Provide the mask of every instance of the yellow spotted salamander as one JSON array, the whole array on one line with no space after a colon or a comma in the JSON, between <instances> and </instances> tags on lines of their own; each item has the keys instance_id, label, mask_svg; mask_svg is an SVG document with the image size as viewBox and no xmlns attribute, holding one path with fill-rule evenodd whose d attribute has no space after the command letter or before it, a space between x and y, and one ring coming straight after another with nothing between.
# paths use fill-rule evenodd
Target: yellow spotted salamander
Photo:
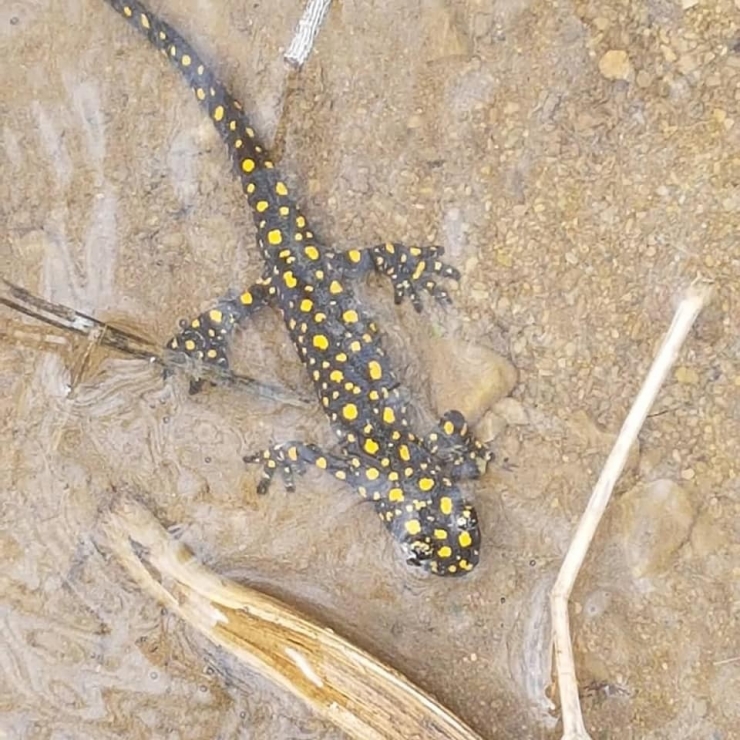
<instances>
[{"instance_id":1,"label":"yellow spotted salamander","mask_svg":"<svg viewBox=\"0 0 740 740\"><path fill-rule=\"evenodd\" d=\"M261 308L269 305L280 312L299 356L311 377L321 404L339 440L339 454L325 453L309 443L286 442L244 460L261 463L263 471L257 492L264 493L278 470L290 491L294 488L293 477L311 463L349 484L373 506L394 538L400 543L408 562L440 575L460 575L472 570L479 560L480 533L475 509L464 497L455 482L463 478L478 478L492 455L471 433L461 413L450 410L431 433L421 438L411 430L405 405L373 319L359 306L349 280L372 269L389 277L394 287L396 304L407 298L421 311L420 291L426 291L441 302L450 302L447 292L436 283L435 277L459 279L458 271L440 261L443 250L438 247L409 247L393 242L339 253L319 243L254 131L240 103L221 84L190 44L174 29L135 0L106 0L181 72L226 145L253 214L257 230L257 240L265 266L262 276L248 290L218 299L213 307L190 321L181 323L181 331L167 344L170 349L227 367L227 346L236 325Z\"/></svg>"}]
</instances>

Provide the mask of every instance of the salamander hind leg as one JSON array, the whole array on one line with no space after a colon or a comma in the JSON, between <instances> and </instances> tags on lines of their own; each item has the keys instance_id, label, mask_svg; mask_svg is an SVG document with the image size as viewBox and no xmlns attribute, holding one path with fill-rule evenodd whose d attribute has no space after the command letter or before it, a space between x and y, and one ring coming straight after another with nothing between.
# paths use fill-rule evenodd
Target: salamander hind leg
<instances>
[{"instance_id":1,"label":"salamander hind leg","mask_svg":"<svg viewBox=\"0 0 740 740\"><path fill-rule=\"evenodd\" d=\"M444 413L437 426L423 439L424 447L433 455L443 467L446 473L452 480L477 479L485 472L487 465L494 457L492 451L473 435L463 414L455 409Z\"/></svg>"},{"instance_id":2,"label":"salamander hind leg","mask_svg":"<svg viewBox=\"0 0 740 740\"><path fill-rule=\"evenodd\" d=\"M270 296L269 286L264 283L258 283L236 297L228 296L221 299L212 307L191 320L181 320L180 325L180 332L165 344L167 349L190 359L227 370L229 366L228 355L229 342L237 325L258 309L267 304ZM199 391L202 386L202 381L194 379L191 383L191 394Z\"/></svg>"},{"instance_id":3,"label":"salamander hind leg","mask_svg":"<svg viewBox=\"0 0 740 740\"><path fill-rule=\"evenodd\" d=\"M444 248L440 246L411 247L398 243L387 242L365 249L351 249L336 256L340 263L340 268L348 275L361 274L372 269L379 274L389 277L394 287L394 301L399 304L406 298L410 299L414 307L419 313L422 309L421 293L425 291L441 303L450 303L451 299L446 289L437 283L437 278L460 280L460 274L457 269L445 263L440 259L444 253Z\"/></svg>"}]
</instances>

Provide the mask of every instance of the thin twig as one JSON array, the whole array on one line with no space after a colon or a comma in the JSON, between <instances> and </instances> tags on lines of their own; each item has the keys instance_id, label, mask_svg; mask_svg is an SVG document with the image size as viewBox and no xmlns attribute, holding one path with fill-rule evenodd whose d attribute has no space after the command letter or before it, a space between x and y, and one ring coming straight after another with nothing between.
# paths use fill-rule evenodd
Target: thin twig
<instances>
[{"instance_id":1,"label":"thin twig","mask_svg":"<svg viewBox=\"0 0 740 740\"><path fill-rule=\"evenodd\" d=\"M241 387L263 397L293 405L304 405L308 401L283 388L206 363L160 347L148 340L64 305L48 301L0 277L0 303L17 312L38 320L65 332L71 332L87 339L87 345L74 374L76 378L88 363L89 355L96 346L103 346L124 354L161 366L168 372L183 371L198 382L206 380L218 385Z\"/></svg>"},{"instance_id":2,"label":"thin twig","mask_svg":"<svg viewBox=\"0 0 740 740\"><path fill-rule=\"evenodd\" d=\"M293 38L284 56L285 61L296 69L300 69L306 61L312 49L315 39L328 11L332 0L308 0L308 3L298 24Z\"/></svg>"},{"instance_id":3,"label":"thin twig","mask_svg":"<svg viewBox=\"0 0 740 740\"><path fill-rule=\"evenodd\" d=\"M576 579L617 480L623 469L630 450L696 318L711 296L711 285L704 281L697 281L690 287L675 314L672 323L616 440L573 537L551 595L552 634L563 723L563 740L590 740L584 724L580 706L568 617L568 602Z\"/></svg>"}]
</instances>

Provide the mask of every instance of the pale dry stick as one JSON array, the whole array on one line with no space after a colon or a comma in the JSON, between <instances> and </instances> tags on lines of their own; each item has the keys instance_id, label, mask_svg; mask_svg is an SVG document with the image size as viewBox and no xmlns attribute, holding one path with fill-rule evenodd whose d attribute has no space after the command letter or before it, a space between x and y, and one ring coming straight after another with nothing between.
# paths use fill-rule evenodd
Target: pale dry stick
<instances>
[{"instance_id":1,"label":"pale dry stick","mask_svg":"<svg viewBox=\"0 0 740 740\"><path fill-rule=\"evenodd\" d=\"M300 69L306 61L312 49L315 39L328 11L332 0L309 0L297 27L293 38L284 56L285 61L295 68Z\"/></svg>"},{"instance_id":2,"label":"pale dry stick","mask_svg":"<svg viewBox=\"0 0 740 740\"><path fill-rule=\"evenodd\" d=\"M676 311L674 318L644 382L625 420L611 452L604 466L570 544L551 594L552 635L563 724L563 740L590 740L584 724L579 700L568 614L568 602L575 582L617 480L623 469L629 453L660 390L696 318L711 296L711 283L698 279L691 285Z\"/></svg>"},{"instance_id":3,"label":"pale dry stick","mask_svg":"<svg viewBox=\"0 0 740 740\"><path fill-rule=\"evenodd\" d=\"M133 497L117 491L114 507L104 515L102 526L107 546L113 550L140 586L190 625L251 669L300 698L318 714L356 740L480 740L479 736L427 694L413 685L403 676L338 635L278 600L253 589L222 578L199 563L185 546L173 538L144 506Z\"/></svg>"}]
</instances>

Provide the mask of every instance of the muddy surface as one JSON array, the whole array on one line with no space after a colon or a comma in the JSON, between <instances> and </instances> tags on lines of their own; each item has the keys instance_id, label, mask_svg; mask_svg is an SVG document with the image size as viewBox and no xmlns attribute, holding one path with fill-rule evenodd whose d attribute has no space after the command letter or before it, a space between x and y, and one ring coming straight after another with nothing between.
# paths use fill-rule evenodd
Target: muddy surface
<instances>
[{"instance_id":1,"label":"muddy surface","mask_svg":"<svg viewBox=\"0 0 740 740\"><path fill-rule=\"evenodd\" d=\"M297 2L160 2L153 7L189 36L244 102L324 241L344 248L390 239L443 244L464 277L451 310L394 308L387 284L371 279L366 289L402 376L430 420L458 387L457 376L489 378L474 361L464 369L445 363L446 339L508 357L520 376L512 396L481 415L478 428L498 454L493 470L473 487L485 538L481 566L464 580L427 579L407 568L376 518L339 483L310 472L292 496L279 486L258 500L255 471L245 471L240 456L278 438L331 439L318 408L296 409L220 388L190 398L184 380L166 383L141 361L100 356L68 392L80 346L49 346L38 341L39 327L2 311L0 327L28 335L0 345L1 532L0 726L9 738L338 738L302 706L217 653L136 589L119 566L94 544L98 517L120 482L139 487L161 519L181 525L181 536L210 567L284 596L390 662L446 703L488 739L560 737L546 697L547 594L575 523L682 291L699 273L717 280L716 300L700 319L640 439L574 595L573 626L586 721L594 738L734 738L740 725L740 359L740 7L737 0L538 2L527 0L347 0L335 3L307 68L292 81L280 59L303 5ZM217 295L252 282L260 270L250 217L217 136L174 71L99 0L6 0L0 10L0 56L3 60L0 264L4 275L32 290L164 341L177 324ZM264 312L237 340L238 367L299 390L307 384L277 319Z\"/></svg>"}]
</instances>

